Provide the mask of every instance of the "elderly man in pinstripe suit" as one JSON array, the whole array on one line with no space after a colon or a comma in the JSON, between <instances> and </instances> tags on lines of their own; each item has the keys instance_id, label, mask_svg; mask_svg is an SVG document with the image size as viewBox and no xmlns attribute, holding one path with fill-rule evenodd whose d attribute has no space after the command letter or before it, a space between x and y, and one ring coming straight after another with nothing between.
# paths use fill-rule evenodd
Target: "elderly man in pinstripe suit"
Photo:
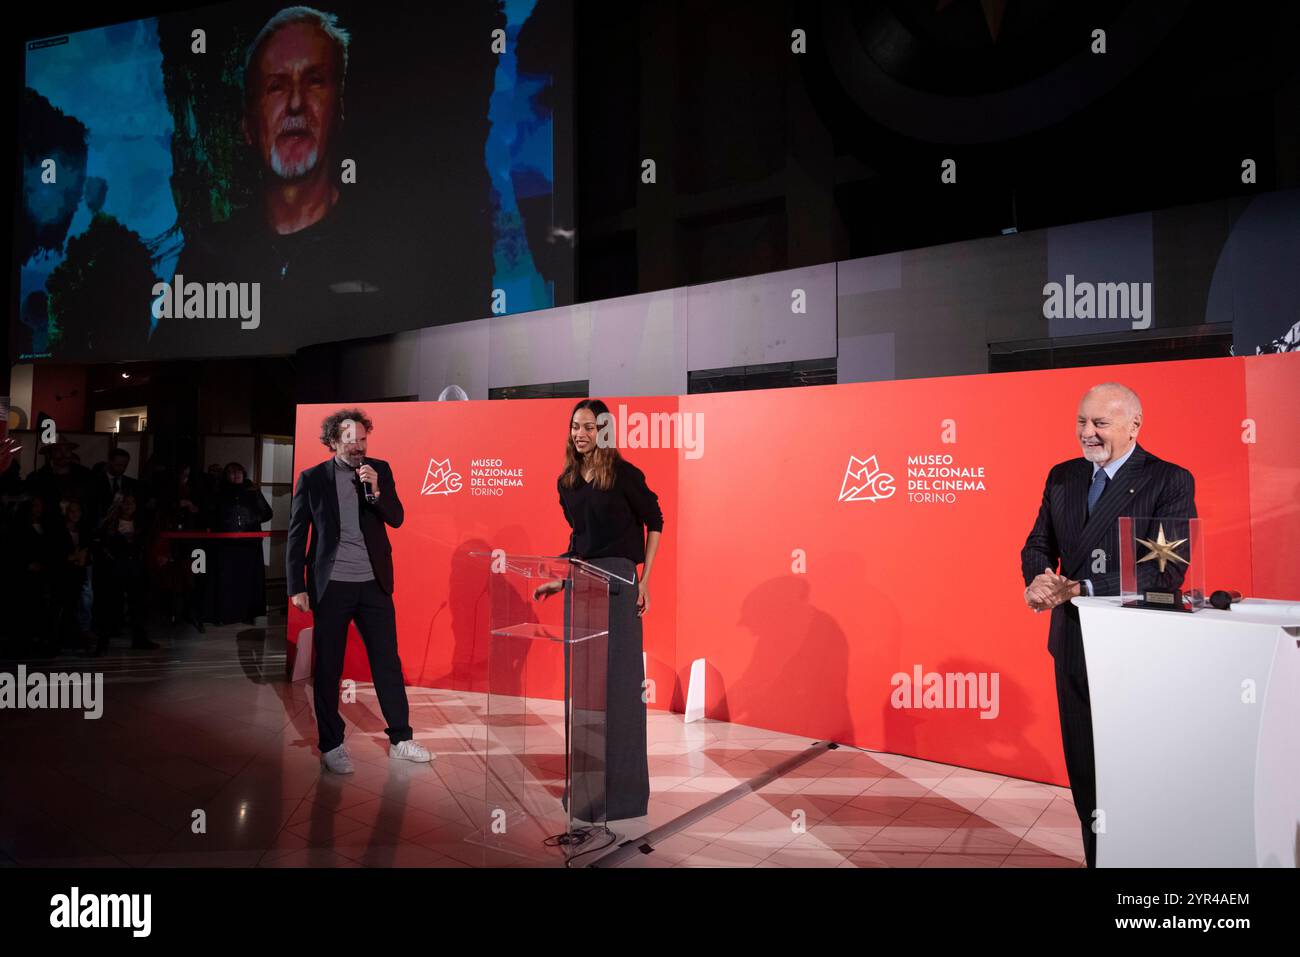
<instances>
[{"instance_id":1,"label":"elderly man in pinstripe suit","mask_svg":"<svg viewBox=\"0 0 1300 957\"><path fill-rule=\"evenodd\" d=\"M1051 610L1048 649L1053 658L1064 752L1074 803L1080 818L1087 866L1096 864L1096 834L1093 829L1095 802L1095 773L1088 679L1078 610L1069 600L1079 595L1118 595L1120 587L1117 519L1122 516L1184 518L1196 517L1193 476L1187 469L1162 460L1143 449L1136 441L1142 422L1142 405L1134 391L1116 382L1094 386L1080 401L1076 424L1083 457L1062 462L1050 469L1037 518L1021 553L1026 605L1036 611ZM1151 564L1139 566L1139 578L1153 574Z\"/></svg>"}]
</instances>

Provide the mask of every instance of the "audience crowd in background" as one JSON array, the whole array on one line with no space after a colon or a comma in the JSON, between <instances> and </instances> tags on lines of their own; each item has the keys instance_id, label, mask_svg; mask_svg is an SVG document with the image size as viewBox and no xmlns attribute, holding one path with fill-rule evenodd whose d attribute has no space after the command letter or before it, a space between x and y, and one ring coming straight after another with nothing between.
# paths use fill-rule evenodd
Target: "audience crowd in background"
<instances>
[{"instance_id":1,"label":"audience crowd in background","mask_svg":"<svg viewBox=\"0 0 1300 957\"><path fill-rule=\"evenodd\" d=\"M17 440L0 438L0 572L5 578L6 611L0 617L0 658L41 658L66 653L105 654L115 639L127 638L134 649L159 648L149 636L151 625L184 619L203 632L202 616L195 606L196 585L187 543L163 537L162 532L257 531L271 516L271 508L239 463L209 466L205 473L184 464L178 469L145 466L137 479L127 475L132 457L126 449L113 449L106 460L88 468L79 461L76 442L61 439L38 447L39 467L22 476ZM261 569L261 545L257 545L255 561Z\"/></svg>"}]
</instances>

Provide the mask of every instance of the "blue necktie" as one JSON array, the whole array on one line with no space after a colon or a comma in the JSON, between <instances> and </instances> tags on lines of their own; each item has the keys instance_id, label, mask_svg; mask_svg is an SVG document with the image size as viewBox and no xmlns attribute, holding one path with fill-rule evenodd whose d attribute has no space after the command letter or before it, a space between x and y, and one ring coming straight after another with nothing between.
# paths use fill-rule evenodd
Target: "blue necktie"
<instances>
[{"instance_id":1,"label":"blue necktie","mask_svg":"<svg viewBox=\"0 0 1300 957\"><path fill-rule=\"evenodd\" d=\"M1088 514L1090 516L1097 502L1103 493L1108 483L1109 479L1105 469L1098 469L1090 487L1087 500Z\"/></svg>"}]
</instances>

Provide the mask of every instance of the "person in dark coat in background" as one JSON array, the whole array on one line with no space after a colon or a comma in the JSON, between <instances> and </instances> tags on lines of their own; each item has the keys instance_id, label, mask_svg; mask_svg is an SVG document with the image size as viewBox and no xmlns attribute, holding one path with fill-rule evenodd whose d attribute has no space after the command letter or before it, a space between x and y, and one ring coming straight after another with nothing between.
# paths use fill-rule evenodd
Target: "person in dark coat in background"
<instances>
[{"instance_id":1,"label":"person in dark coat in background","mask_svg":"<svg viewBox=\"0 0 1300 957\"><path fill-rule=\"evenodd\" d=\"M58 637L63 647L78 647L92 653L98 641L92 631L93 587L90 572L93 531L80 503L73 499L68 503L61 523L51 523L48 529L55 576L54 587L55 614Z\"/></svg>"},{"instance_id":2,"label":"person in dark coat in background","mask_svg":"<svg viewBox=\"0 0 1300 957\"><path fill-rule=\"evenodd\" d=\"M15 635L19 652L46 657L58 654L58 638L55 632L54 599L60 561L57 545L50 531L44 499L38 496L18 507L11 531L12 537L6 548L10 579L15 587L17 631Z\"/></svg>"},{"instance_id":3,"label":"person in dark coat in background","mask_svg":"<svg viewBox=\"0 0 1300 957\"><path fill-rule=\"evenodd\" d=\"M170 623L182 618L200 633L206 632L201 613L204 580L193 573L192 552L199 543L196 539L173 538L163 544L159 554L162 564L159 570L160 583L165 594L166 610ZM158 506L161 528L169 532L194 532L206 529L209 513L207 481L201 473L196 474L189 464L181 464L173 477L170 472L161 476L158 482Z\"/></svg>"},{"instance_id":4,"label":"person in dark coat in background","mask_svg":"<svg viewBox=\"0 0 1300 957\"><path fill-rule=\"evenodd\" d=\"M215 590L215 620L219 623L242 622L252 624L257 617L266 614L265 575L262 539L252 537L213 542L209 562L209 573L218 576L205 584ZM263 495L247 477L242 464L230 461L225 468L222 480L209 507L209 521L212 532L243 533L262 531L262 524L272 519L272 510Z\"/></svg>"},{"instance_id":5,"label":"person in dark coat in background","mask_svg":"<svg viewBox=\"0 0 1300 957\"><path fill-rule=\"evenodd\" d=\"M101 654L108 650L110 640L122 632L124 623L129 622L133 649L156 649L160 646L148 638L146 632L148 556L151 531L148 521L138 509L135 495L128 493L121 497L101 522L94 556L95 578L95 614L98 630L97 653Z\"/></svg>"},{"instance_id":6,"label":"person in dark coat in background","mask_svg":"<svg viewBox=\"0 0 1300 957\"><path fill-rule=\"evenodd\" d=\"M272 517L272 510L262 494L247 477L243 465L231 461L225 468L224 475L210 508L212 531L225 532L257 531Z\"/></svg>"},{"instance_id":7,"label":"person in dark coat in background","mask_svg":"<svg viewBox=\"0 0 1300 957\"><path fill-rule=\"evenodd\" d=\"M83 503L83 508L96 501L91 470L73 461L72 455L77 443L61 438L53 442L40 445L37 453L45 457L44 465L29 474L26 480L26 491L29 496L42 498L44 505L44 515L47 519L56 513L62 514L67 502L74 499ZM92 507L89 519L97 524L103 514L95 514Z\"/></svg>"}]
</instances>

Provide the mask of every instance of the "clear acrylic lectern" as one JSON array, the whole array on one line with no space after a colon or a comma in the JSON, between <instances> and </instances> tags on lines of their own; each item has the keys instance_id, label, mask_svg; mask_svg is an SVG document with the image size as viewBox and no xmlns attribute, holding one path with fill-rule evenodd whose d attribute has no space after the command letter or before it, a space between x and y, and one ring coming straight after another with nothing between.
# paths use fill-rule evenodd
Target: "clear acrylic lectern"
<instances>
[{"instance_id":1,"label":"clear acrylic lectern","mask_svg":"<svg viewBox=\"0 0 1300 957\"><path fill-rule=\"evenodd\" d=\"M616 838L606 825L606 703L610 589L635 586L633 582L579 559L511 554L498 550L470 554L487 568L490 648L484 726L484 803L478 829L471 839L488 850L487 864L560 865L592 860ZM548 597L533 598L539 586L557 589Z\"/></svg>"}]
</instances>

